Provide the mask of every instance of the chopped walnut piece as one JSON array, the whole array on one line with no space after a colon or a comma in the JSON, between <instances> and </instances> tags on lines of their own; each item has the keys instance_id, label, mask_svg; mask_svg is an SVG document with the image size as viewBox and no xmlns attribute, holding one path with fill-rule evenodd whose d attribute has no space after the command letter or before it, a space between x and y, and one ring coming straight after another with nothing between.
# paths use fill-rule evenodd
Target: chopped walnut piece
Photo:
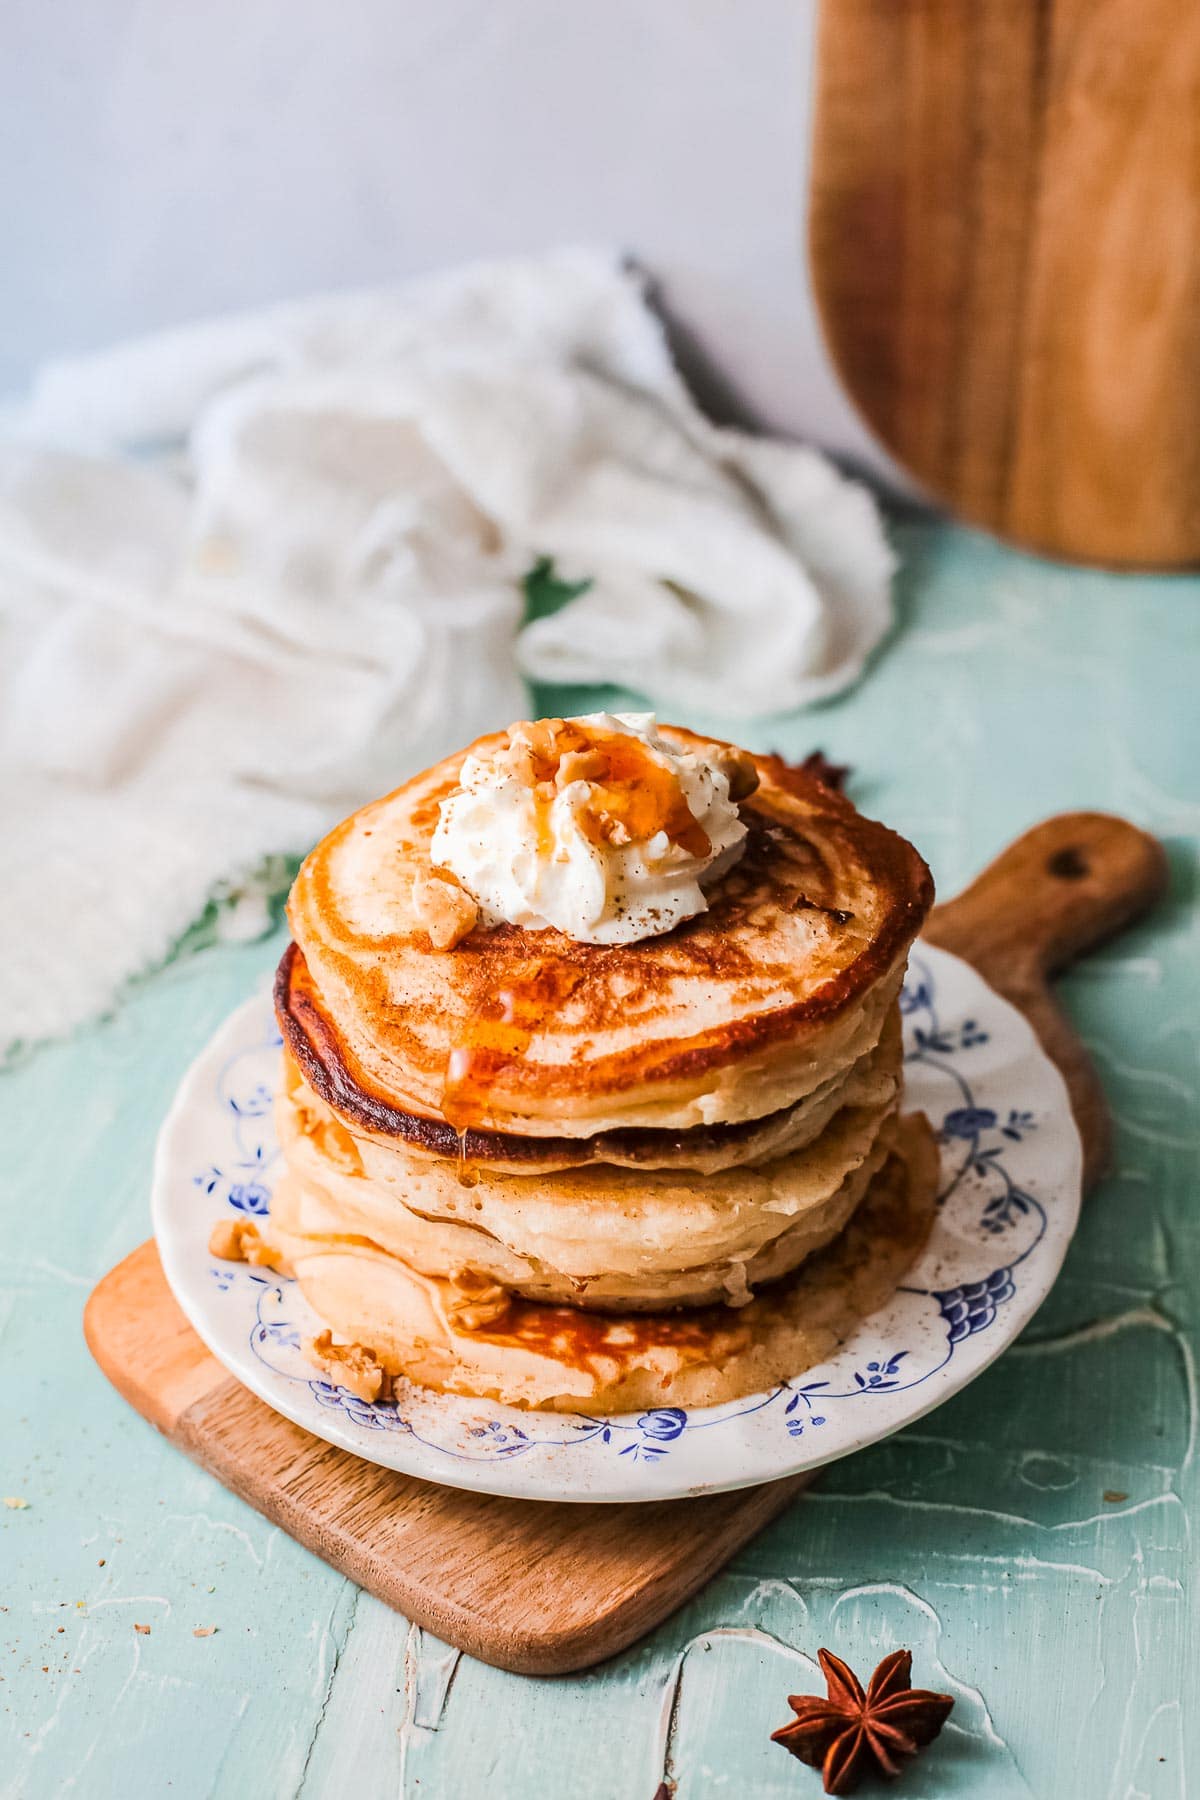
<instances>
[{"instance_id":1,"label":"chopped walnut piece","mask_svg":"<svg viewBox=\"0 0 1200 1800\"><path fill-rule=\"evenodd\" d=\"M479 1330L503 1317L511 1304L511 1295L507 1289L484 1274L468 1268L461 1268L450 1277L452 1293L446 1307L449 1318L457 1326L466 1331Z\"/></svg>"},{"instance_id":2,"label":"chopped walnut piece","mask_svg":"<svg viewBox=\"0 0 1200 1800\"><path fill-rule=\"evenodd\" d=\"M286 1260L279 1251L261 1238L257 1225L253 1221L243 1218L219 1220L211 1231L208 1244L209 1254L220 1259L247 1263L254 1266L268 1267L286 1273Z\"/></svg>"},{"instance_id":3,"label":"chopped walnut piece","mask_svg":"<svg viewBox=\"0 0 1200 1800\"><path fill-rule=\"evenodd\" d=\"M364 1402L372 1402L389 1397L384 1388L390 1389L389 1378L370 1349L355 1343L334 1344L330 1330L325 1329L316 1337L304 1341L303 1348L306 1355L326 1370L333 1383L346 1389Z\"/></svg>"},{"instance_id":4,"label":"chopped walnut piece","mask_svg":"<svg viewBox=\"0 0 1200 1800\"><path fill-rule=\"evenodd\" d=\"M508 769L528 785L555 781L561 759L565 753L586 747L588 740L584 728L560 718L516 722L508 730L506 743L495 752L493 759L500 767Z\"/></svg>"},{"instance_id":5,"label":"chopped walnut piece","mask_svg":"<svg viewBox=\"0 0 1200 1800\"><path fill-rule=\"evenodd\" d=\"M594 782L603 781L608 771L608 762L602 753L595 749L571 751L562 756L556 775L556 786L561 789L576 781Z\"/></svg>"},{"instance_id":6,"label":"chopped walnut piece","mask_svg":"<svg viewBox=\"0 0 1200 1800\"><path fill-rule=\"evenodd\" d=\"M759 784L759 775L754 758L747 752L735 746L714 748L711 759L715 767L725 774L729 784L729 795L732 802L737 803L746 798L756 790Z\"/></svg>"},{"instance_id":7,"label":"chopped walnut piece","mask_svg":"<svg viewBox=\"0 0 1200 1800\"><path fill-rule=\"evenodd\" d=\"M222 1219L213 1226L208 1243L209 1254L220 1259L235 1261L244 1261L243 1237L251 1232L257 1238L257 1227L244 1219Z\"/></svg>"},{"instance_id":8,"label":"chopped walnut piece","mask_svg":"<svg viewBox=\"0 0 1200 1800\"><path fill-rule=\"evenodd\" d=\"M450 872L435 870L427 876L417 877L413 884L413 905L418 919L428 932L434 949L452 950L474 928L478 918L478 906L473 897L465 891Z\"/></svg>"},{"instance_id":9,"label":"chopped walnut piece","mask_svg":"<svg viewBox=\"0 0 1200 1800\"><path fill-rule=\"evenodd\" d=\"M602 810L597 812L594 821L600 841L619 847L626 846L632 842L630 830L624 821Z\"/></svg>"}]
</instances>

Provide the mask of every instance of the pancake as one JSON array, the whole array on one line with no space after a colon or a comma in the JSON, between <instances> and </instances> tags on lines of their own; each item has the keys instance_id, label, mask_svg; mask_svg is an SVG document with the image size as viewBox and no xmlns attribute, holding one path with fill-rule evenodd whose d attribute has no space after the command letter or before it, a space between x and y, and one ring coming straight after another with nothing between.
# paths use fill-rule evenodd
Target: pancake
<instances>
[{"instance_id":1,"label":"pancake","mask_svg":"<svg viewBox=\"0 0 1200 1800\"><path fill-rule=\"evenodd\" d=\"M355 1348L344 1355L433 1388L541 1409L599 1414L654 1408L709 1406L768 1389L834 1354L860 1320L887 1302L923 1246L934 1216L938 1160L933 1132L922 1116L901 1119L893 1144L846 1227L832 1243L738 1311L722 1306L613 1317L521 1299L502 1305L498 1316L474 1324L470 1290L420 1273L367 1241L315 1246L272 1225L272 1234L294 1268L307 1299L337 1337Z\"/></svg>"},{"instance_id":2,"label":"pancake","mask_svg":"<svg viewBox=\"0 0 1200 1800\"><path fill-rule=\"evenodd\" d=\"M762 1119L796 1104L872 1050L896 996L908 949L932 901L930 874L914 849L815 778L772 757L754 758L760 785L740 806L748 830L743 857L708 889L708 910L662 935L627 944L584 944L554 931L479 925L451 950L435 951L414 907L412 884L430 874L430 842L440 803L456 786L462 752L356 813L321 842L302 865L288 907L298 951L282 976L281 1026L316 1091L322 1086L300 1040L306 1036L337 1110L379 1130L401 1115L518 1137L584 1138L629 1128L671 1132ZM443 1091L451 1051L469 1070L450 1101ZM664 726L663 737L701 751L713 741ZM500 734L471 747L481 754L503 741Z\"/></svg>"},{"instance_id":3,"label":"pancake","mask_svg":"<svg viewBox=\"0 0 1200 1800\"><path fill-rule=\"evenodd\" d=\"M701 1172L715 1172L776 1157L814 1140L842 1106L882 1103L898 1090L901 1055L901 1028L898 1007L892 1003L877 1041L847 1065L833 1068L824 1081L790 1106L756 1119L686 1129L620 1128L581 1137L528 1136L471 1129L457 1133L444 1118L406 1112L373 1099L348 1080L336 1049L336 1036L319 1009L301 952L293 943L283 954L275 982L276 1011L285 1040L289 1080L302 1079L312 1108L318 1101L360 1141L401 1142L409 1151L516 1174L553 1171L597 1162L632 1168L684 1167Z\"/></svg>"},{"instance_id":4,"label":"pancake","mask_svg":"<svg viewBox=\"0 0 1200 1800\"><path fill-rule=\"evenodd\" d=\"M843 1107L815 1144L770 1161L708 1175L680 1169L645 1172L600 1164L547 1177L486 1170L465 1186L454 1163L351 1137L294 1076L277 1103L278 1133L288 1172L272 1203L272 1229L329 1243L340 1237L367 1240L427 1275L448 1277L464 1269L531 1299L609 1309L648 1309L750 1299L751 1288L790 1270L842 1228L882 1158L896 1092L870 1107Z\"/></svg>"}]
</instances>

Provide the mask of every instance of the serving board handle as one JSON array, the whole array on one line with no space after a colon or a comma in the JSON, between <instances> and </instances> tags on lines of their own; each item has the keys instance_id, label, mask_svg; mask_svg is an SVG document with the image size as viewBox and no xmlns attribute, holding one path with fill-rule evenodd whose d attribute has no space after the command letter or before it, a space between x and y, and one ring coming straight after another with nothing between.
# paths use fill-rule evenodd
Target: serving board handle
<instances>
[{"instance_id":1,"label":"serving board handle","mask_svg":"<svg viewBox=\"0 0 1200 1800\"><path fill-rule=\"evenodd\" d=\"M166 1284L155 1245L148 1241L102 1279L88 1301L84 1323L88 1344L105 1375L145 1418L234 1492L325 1560L416 1622L485 1661L521 1673L556 1674L589 1666L633 1643L679 1607L814 1477L808 1472L752 1489L639 1505L560 1505L492 1497L435 1486L364 1461L313 1437L277 1414L228 1375L191 1329ZM1154 840L1117 818L1074 813L1050 820L1013 843L961 896L935 909L926 936L966 959L1026 1014L1067 1081L1083 1138L1089 1180L1101 1166L1108 1140L1107 1110L1086 1052L1047 991L1051 974L1128 923L1163 891L1166 858Z\"/></svg>"},{"instance_id":2,"label":"serving board handle","mask_svg":"<svg viewBox=\"0 0 1200 1800\"><path fill-rule=\"evenodd\" d=\"M936 908L923 934L933 943L971 962L989 984L1027 1016L1044 1048L1064 1077L1084 1148L1084 1184L1089 1188L1105 1169L1111 1141L1110 1118L1098 1074L1076 1032L1051 992L1050 981L1073 961L1104 942L1145 912L1163 893L1167 880L1167 858L1160 842L1123 819L1100 813L1081 812L1054 816L1014 840L961 894Z\"/></svg>"}]
</instances>

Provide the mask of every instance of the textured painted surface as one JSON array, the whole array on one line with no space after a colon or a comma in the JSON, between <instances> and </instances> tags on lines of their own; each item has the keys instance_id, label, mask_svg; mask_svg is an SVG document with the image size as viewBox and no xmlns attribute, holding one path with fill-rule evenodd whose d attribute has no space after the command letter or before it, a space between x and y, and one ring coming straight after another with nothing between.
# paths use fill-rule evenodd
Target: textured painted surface
<instances>
[{"instance_id":1,"label":"textured painted surface","mask_svg":"<svg viewBox=\"0 0 1200 1800\"><path fill-rule=\"evenodd\" d=\"M169 1449L105 1387L80 1339L80 1307L93 1280L146 1234L148 1180L156 1125L185 1066L223 1016L273 964L280 941L194 953L139 986L112 1020L32 1056L0 1078L0 1492L30 1503L0 1513L0 1796L329 1795L649 1800L665 1776L681 1797L818 1795L819 1781L767 1741L791 1691L812 1687L816 1647L827 1643L863 1671L897 1643L914 1647L914 1679L959 1697L950 1727L897 1791L914 1795L1176 1800L1200 1773L1195 1707L1197 1646L1186 1621L1197 1583L1188 1522L1196 1513L1194 1356L1200 1307L1200 944L1195 875L1200 823L1200 582L1067 573L947 529L903 526L902 630L860 691L834 707L746 735L797 754L817 743L858 768L855 797L920 843L947 895L1022 827L1054 809L1093 805L1125 813L1170 841L1175 888L1166 908L1069 979L1068 1000L1108 1080L1119 1126L1115 1170L1089 1203L1062 1279L1021 1343L973 1387L902 1435L835 1467L686 1610L635 1651L582 1678L531 1682L458 1658L309 1557Z\"/></svg>"}]
</instances>

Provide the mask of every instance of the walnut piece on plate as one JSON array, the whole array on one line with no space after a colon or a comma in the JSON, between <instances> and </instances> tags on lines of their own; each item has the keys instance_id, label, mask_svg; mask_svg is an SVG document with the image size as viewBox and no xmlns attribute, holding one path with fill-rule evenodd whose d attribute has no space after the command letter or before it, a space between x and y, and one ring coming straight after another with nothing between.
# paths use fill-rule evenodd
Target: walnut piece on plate
<instances>
[{"instance_id":1,"label":"walnut piece on plate","mask_svg":"<svg viewBox=\"0 0 1200 1800\"><path fill-rule=\"evenodd\" d=\"M243 1217L219 1220L212 1229L208 1243L209 1254L220 1259L270 1268L280 1273L291 1273L281 1252L262 1239L256 1223Z\"/></svg>"},{"instance_id":2,"label":"walnut piece on plate","mask_svg":"<svg viewBox=\"0 0 1200 1800\"><path fill-rule=\"evenodd\" d=\"M328 1328L313 1338L305 1340L302 1349L310 1359L325 1370L334 1384L343 1387L360 1399L369 1403L390 1397L390 1379L370 1349L355 1343L335 1343Z\"/></svg>"}]
</instances>

